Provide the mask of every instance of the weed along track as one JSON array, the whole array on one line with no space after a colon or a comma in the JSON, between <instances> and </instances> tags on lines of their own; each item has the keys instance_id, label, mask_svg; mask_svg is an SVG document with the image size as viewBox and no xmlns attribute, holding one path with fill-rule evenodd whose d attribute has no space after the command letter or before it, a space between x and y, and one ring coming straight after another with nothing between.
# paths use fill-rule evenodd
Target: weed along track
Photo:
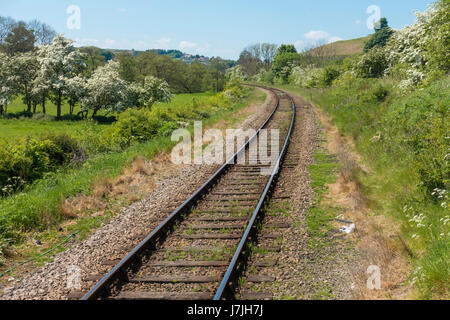
<instances>
[{"instance_id":1,"label":"weed along track","mask_svg":"<svg viewBox=\"0 0 450 320\"><path fill-rule=\"evenodd\" d=\"M286 154L295 120L295 104L293 99L282 91L266 88L277 96L275 107L271 115L253 137L249 137L243 147L211 176L207 182L197 190L159 226L149 226L149 235L142 236L143 241L136 247L129 249L129 253L120 261L104 261L104 265L113 267L107 275L91 275L92 289L86 293L75 293L68 298L80 298L84 300L107 299L130 300L176 300L266 299L273 298L270 294L242 291L240 278L247 266L247 261L258 239L277 239L280 234L270 228L261 229L265 206L270 198ZM246 277L246 282L260 283L274 280L268 276ZM262 129L268 129L269 133L268 143L264 145L257 142L266 131ZM262 268L277 262L262 260L251 263ZM261 249L275 254L278 250L276 242ZM272 154L276 154L275 161L270 165L260 156ZM274 128L279 130L279 137L274 141L270 133ZM273 224L273 228L283 228L283 225ZM245 156L246 162L235 161ZM276 148L274 142L280 145Z\"/></svg>"}]
</instances>

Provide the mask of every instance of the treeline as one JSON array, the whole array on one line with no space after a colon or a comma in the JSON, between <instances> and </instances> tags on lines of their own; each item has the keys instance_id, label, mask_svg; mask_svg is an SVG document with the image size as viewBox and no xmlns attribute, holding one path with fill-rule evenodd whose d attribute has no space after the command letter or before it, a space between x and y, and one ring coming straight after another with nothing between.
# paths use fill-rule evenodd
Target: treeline
<instances>
[{"instance_id":1,"label":"treeline","mask_svg":"<svg viewBox=\"0 0 450 320\"><path fill-rule=\"evenodd\" d=\"M89 71L85 62L87 58L85 54L73 46L73 41L60 35L53 39L53 43L36 48L25 52L17 51L13 54L0 53L0 115L7 113L7 107L17 96L22 96L28 114L35 113L38 105L41 105L43 113L46 113L46 100L52 101L56 107L57 118L62 119L62 105L66 100L69 105L69 112L72 117L76 105L79 105L81 110L77 115L86 118L91 111L92 118L102 109L108 112L120 112L128 108L151 107L156 101L170 101L171 93L167 83L163 80L148 75L138 83L125 81L120 76L120 61L112 60L94 70Z\"/></svg>"},{"instance_id":2,"label":"treeline","mask_svg":"<svg viewBox=\"0 0 450 320\"><path fill-rule=\"evenodd\" d=\"M167 100L171 93L196 93L208 91L220 92L226 87L225 72L230 65L230 61L219 58L209 59L207 65L196 62L189 64L166 55L158 55L159 51L150 50L146 52L124 52L90 47L74 48L72 40L59 36L55 37L56 33L51 27L36 20L29 23L17 22L11 18L0 17L0 103L0 115L5 115L9 104L16 98L21 96L26 107L22 115L30 115L36 112L39 105L46 114L46 103L48 99L56 105L58 119L62 118L62 106L66 101L69 105L69 116L74 116L75 105L80 107L79 117L86 118L90 112L94 116L102 109L109 111L122 111L131 107L150 107L154 102Z\"/></svg>"},{"instance_id":3,"label":"treeline","mask_svg":"<svg viewBox=\"0 0 450 320\"><path fill-rule=\"evenodd\" d=\"M130 53L121 53L116 55L116 59L121 62L121 67L120 71L121 77L127 81L142 83L146 76L153 76L162 79L168 83L170 88L176 93L193 93L209 91L219 92L223 90L226 84L225 77L225 72L229 65L229 61L218 58L210 59L207 65L202 64L196 61L191 64L187 64L182 61L174 59L166 55L159 55L157 52L140 52L136 56Z\"/></svg>"},{"instance_id":4,"label":"treeline","mask_svg":"<svg viewBox=\"0 0 450 320\"><path fill-rule=\"evenodd\" d=\"M25 52L32 51L36 46L51 44L55 36L57 35L55 30L50 26L38 20L33 20L29 22L17 21L10 17L6 17L0 16L0 50L8 54L12 55L19 52Z\"/></svg>"},{"instance_id":5,"label":"treeline","mask_svg":"<svg viewBox=\"0 0 450 320\"><path fill-rule=\"evenodd\" d=\"M238 74L241 73L243 78L247 80L255 80L269 83L282 82L287 82L292 70L296 66L306 67L313 65L322 67L336 60L336 49L331 45L325 45L325 43L319 42L302 52L298 52L294 45L288 45L284 44L280 46L273 44L265 43L252 45L246 48L241 53L236 67Z\"/></svg>"}]
</instances>

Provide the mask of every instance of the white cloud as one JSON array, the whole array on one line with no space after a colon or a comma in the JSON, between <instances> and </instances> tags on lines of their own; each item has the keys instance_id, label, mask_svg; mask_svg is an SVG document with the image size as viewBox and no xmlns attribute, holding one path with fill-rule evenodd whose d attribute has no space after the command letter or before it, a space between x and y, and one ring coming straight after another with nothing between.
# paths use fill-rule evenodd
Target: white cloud
<instances>
[{"instance_id":1,"label":"white cloud","mask_svg":"<svg viewBox=\"0 0 450 320\"><path fill-rule=\"evenodd\" d=\"M198 44L193 42L185 41L181 41L179 45L179 48L182 50L190 49L195 48L199 45Z\"/></svg>"},{"instance_id":2,"label":"white cloud","mask_svg":"<svg viewBox=\"0 0 450 320\"><path fill-rule=\"evenodd\" d=\"M330 35L328 32L319 30L317 31L312 30L304 35L306 39L315 40L317 40L326 39L330 37Z\"/></svg>"},{"instance_id":3,"label":"white cloud","mask_svg":"<svg viewBox=\"0 0 450 320\"><path fill-rule=\"evenodd\" d=\"M121 13L127 12L127 9L125 8L120 8L116 10Z\"/></svg>"},{"instance_id":4,"label":"white cloud","mask_svg":"<svg viewBox=\"0 0 450 320\"><path fill-rule=\"evenodd\" d=\"M315 46L322 44L327 44L343 40L342 38L337 36L333 36L328 32L321 30L313 30L303 35L305 36L303 37L308 40L305 41L299 40L294 44L298 47L302 47Z\"/></svg>"},{"instance_id":5,"label":"white cloud","mask_svg":"<svg viewBox=\"0 0 450 320\"><path fill-rule=\"evenodd\" d=\"M297 47L302 47L304 45L304 41L302 40L298 40L293 44Z\"/></svg>"},{"instance_id":6,"label":"white cloud","mask_svg":"<svg viewBox=\"0 0 450 320\"><path fill-rule=\"evenodd\" d=\"M134 45L134 49L139 50L145 50L149 49L150 46L144 41L136 41Z\"/></svg>"},{"instance_id":7,"label":"white cloud","mask_svg":"<svg viewBox=\"0 0 450 320\"><path fill-rule=\"evenodd\" d=\"M331 43L343 40L342 38L338 37L331 37L326 41L329 43Z\"/></svg>"},{"instance_id":8,"label":"white cloud","mask_svg":"<svg viewBox=\"0 0 450 320\"><path fill-rule=\"evenodd\" d=\"M98 45L98 44L100 41L96 39L84 38L76 38L75 41L75 45L80 47L85 46L93 46Z\"/></svg>"},{"instance_id":9,"label":"white cloud","mask_svg":"<svg viewBox=\"0 0 450 320\"><path fill-rule=\"evenodd\" d=\"M107 39L104 41L105 45L110 46L111 46L115 45L116 41L111 39Z\"/></svg>"},{"instance_id":10,"label":"white cloud","mask_svg":"<svg viewBox=\"0 0 450 320\"><path fill-rule=\"evenodd\" d=\"M156 42L158 49L167 49L169 47L172 40L172 39L168 37L166 38L162 38L158 40L156 40Z\"/></svg>"},{"instance_id":11,"label":"white cloud","mask_svg":"<svg viewBox=\"0 0 450 320\"><path fill-rule=\"evenodd\" d=\"M205 44L201 45L197 43L193 42L185 41L181 41L179 45L179 49L183 51L188 51L188 53L204 54L210 49L210 45L209 44Z\"/></svg>"},{"instance_id":12,"label":"white cloud","mask_svg":"<svg viewBox=\"0 0 450 320\"><path fill-rule=\"evenodd\" d=\"M362 23L361 20L359 20L359 19L355 21L355 24L360 25Z\"/></svg>"}]
</instances>

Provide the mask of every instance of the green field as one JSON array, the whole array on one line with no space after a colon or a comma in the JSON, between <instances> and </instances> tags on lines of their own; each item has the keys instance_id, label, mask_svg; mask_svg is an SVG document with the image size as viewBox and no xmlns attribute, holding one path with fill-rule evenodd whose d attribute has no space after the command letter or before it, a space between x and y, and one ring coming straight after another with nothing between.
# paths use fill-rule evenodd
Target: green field
<instances>
[{"instance_id":1,"label":"green field","mask_svg":"<svg viewBox=\"0 0 450 320\"><path fill-rule=\"evenodd\" d=\"M42 134L46 134L50 133L57 134L65 133L76 136L82 135L87 121L53 121L51 117L56 116L56 107L49 103L47 107L47 115L51 116L39 120L41 109L38 107L35 118L30 118L22 117L19 119L0 119L0 139L22 138L29 137L35 137ZM208 102L209 98L213 97L215 93L199 93L195 94L176 94L170 103L158 103L153 108L166 108L170 110L175 110L187 107L191 104L194 98L200 104ZM26 106L22 102L21 98L17 98L8 108L8 113L12 114L26 110ZM63 106L63 115L68 113L68 106L66 102ZM109 125L100 125L100 127L106 127ZM111 114L113 117L117 114Z\"/></svg>"}]
</instances>

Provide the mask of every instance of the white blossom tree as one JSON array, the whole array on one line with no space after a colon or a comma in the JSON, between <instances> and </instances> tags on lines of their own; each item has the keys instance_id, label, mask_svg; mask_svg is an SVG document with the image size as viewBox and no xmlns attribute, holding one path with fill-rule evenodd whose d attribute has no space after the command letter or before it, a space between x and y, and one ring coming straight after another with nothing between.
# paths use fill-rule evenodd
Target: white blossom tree
<instances>
[{"instance_id":1,"label":"white blossom tree","mask_svg":"<svg viewBox=\"0 0 450 320\"><path fill-rule=\"evenodd\" d=\"M99 110L104 109L110 112L124 110L127 106L127 100L128 86L126 82L120 78L119 70L120 68L120 63L116 61L111 60L104 66L97 68L90 79L87 80L86 87L86 95L82 100L82 102L87 109L86 110L93 110L93 118Z\"/></svg>"},{"instance_id":2,"label":"white blossom tree","mask_svg":"<svg viewBox=\"0 0 450 320\"><path fill-rule=\"evenodd\" d=\"M169 86L167 82L158 78L151 76L146 76L144 85L140 99L142 105L150 109L154 103L159 102L169 102L173 96L169 89Z\"/></svg>"},{"instance_id":3,"label":"white blossom tree","mask_svg":"<svg viewBox=\"0 0 450 320\"><path fill-rule=\"evenodd\" d=\"M234 82L238 81L237 82L245 81L247 77L246 76L242 66L241 65L237 65L233 67L226 70L226 77L228 81Z\"/></svg>"},{"instance_id":4,"label":"white blossom tree","mask_svg":"<svg viewBox=\"0 0 450 320\"><path fill-rule=\"evenodd\" d=\"M67 84L69 79L74 77L80 73L85 67L82 59L83 55L73 46L73 41L65 38L61 35L58 35L53 41L52 45L46 45L39 47L38 54L38 60L40 64L40 68L38 75L39 82L47 86L50 94L50 98L57 107L57 118L61 118L61 106L64 99L64 92L67 88Z\"/></svg>"},{"instance_id":5,"label":"white blossom tree","mask_svg":"<svg viewBox=\"0 0 450 320\"><path fill-rule=\"evenodd\" d=\"M16 88L16 92L23 95L23 102L27 107L27 111L31 113L32 103L32 94L33 82L37 76L38 72L39 66L38 60L33 52L27 52L25 53L17 54L11 58L10 64L11 70L11 74L12 80Z\"/></svg>"},{"instance_id":6,"label":"white blossom tree","mask_svg":"<svg viewBox=\"0 0 450 320\"><path fill-rule=\"evenodd\" d=\"M7 105L11 103L16 93L13 83L11 75L12 75L10 65L11 67L11 59L6 55L0 52L0 115L6 113L6 109Z\"/></svg>"},{"instance_id":7,"label":"white blossom tree","mask_svg":"<svg viewBox=\"0 0 450 320\"><path fill-rule=\"evenodd\" d=\"M77 76L68 79L63 93L67 97L69 106L69 111L70 115L73 115L74 110L76 103L80 102L86 96L87 92L87 84L86 79L81 76Z\"/></svg>"}]
</instances>

